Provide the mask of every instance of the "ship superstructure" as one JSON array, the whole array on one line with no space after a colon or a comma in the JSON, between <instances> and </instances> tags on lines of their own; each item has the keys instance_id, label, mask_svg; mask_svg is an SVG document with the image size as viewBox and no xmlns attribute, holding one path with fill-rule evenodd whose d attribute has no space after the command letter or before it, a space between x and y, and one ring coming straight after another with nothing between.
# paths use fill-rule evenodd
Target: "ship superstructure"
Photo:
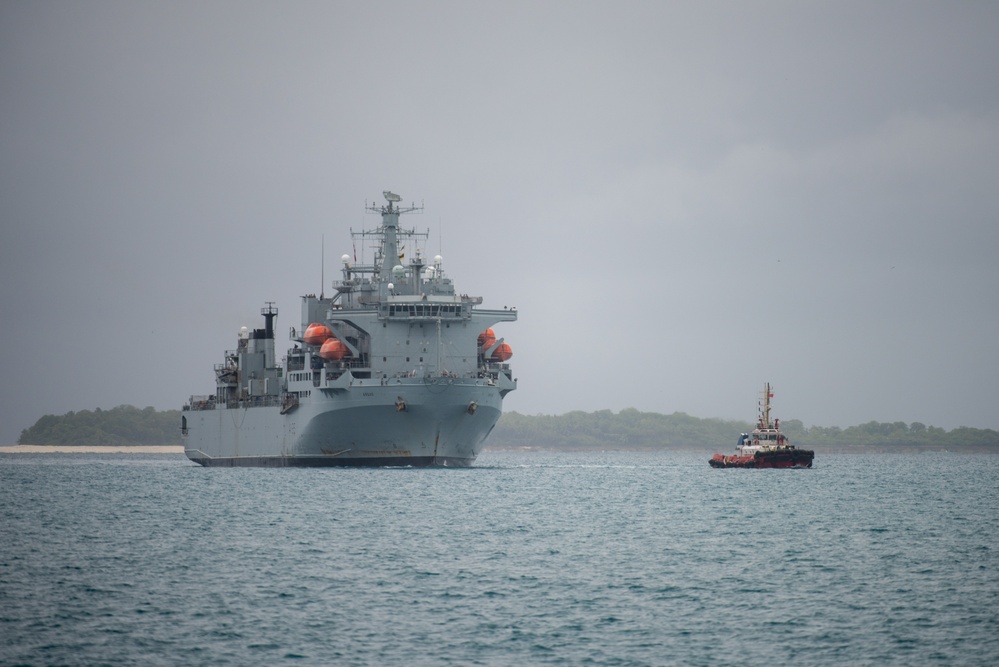
<instances>
[{"instance_id":1,"label":"ship superstructure","mask_svg":"<svg viewBox=\"0 0 999 667\"><path fill-rule=\"evenodd\" d=\"M263 307L264 329L240 330L236 349L225 353L224 362L215 367L216 386L214 395L192 396L181 415L186 456L201 465L247 466L382 466L471 465L501 414L503 397L518 386L509 366L511 347L491 329L495 324L517 320L516 308L481 309L482 298L457 293L439 255L428 261L422 249L430 233L400 227L401 215L422 211L422 206L399 207L400 196L384 191L386 204L365 207L382 218L378 228L352 232L353 248L373 244L374 258L371 263L357 262L356 252L342 256L342 279L333 282L333 296L308 294L301 299L301 326L290 328L291 346L279 363L276 359L274 333L278 311L272 302Z\"/></svg>"}]
</instances>

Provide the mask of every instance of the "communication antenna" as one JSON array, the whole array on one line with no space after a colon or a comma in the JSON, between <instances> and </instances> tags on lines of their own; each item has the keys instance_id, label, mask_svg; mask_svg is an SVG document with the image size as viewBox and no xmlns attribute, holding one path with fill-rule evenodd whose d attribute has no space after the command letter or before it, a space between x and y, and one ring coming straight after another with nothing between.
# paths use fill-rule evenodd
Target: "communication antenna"
<instances>
[{"instance_id":1,"label":"communication antenna","mask_svg":"<svg viewBox=\"0 0 999 667\"><path fill-rule=\"evenodd\" d=\"M324 233L321 236L321 281L320 300L324 299L325 276L324 278L325 264L325 248Z\"/></svg>"}]
</instances>

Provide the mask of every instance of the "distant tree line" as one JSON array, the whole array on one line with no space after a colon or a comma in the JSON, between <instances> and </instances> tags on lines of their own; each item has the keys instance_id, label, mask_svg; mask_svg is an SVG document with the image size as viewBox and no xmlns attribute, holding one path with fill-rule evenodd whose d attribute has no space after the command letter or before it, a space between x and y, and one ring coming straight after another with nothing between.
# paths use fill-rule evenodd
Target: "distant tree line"
<instances>
[{"instance_id":1,"label":"distant tree line","mask_svg":"<svg viewBox=\"0 0 999 667\"><path fill-rule=\"evenodd\" d=\"M18 440L18 444L45 445L101 446L108 445L181 445L180 430L180 412L176 410L158 412L152 407L140 409L130 405L122 405L108 410L98 409L67 413L61 416L47 415L39 419L32 427L23 430Z\"/></svg>"},{"instance_id":2,"label":"distant tree line","mask_svg":"<svg viewBox=\"0 0 999 667\"><path fill-rule=\"evenodd\" d=\"M719 451L734 449L740 433L752 431L754 423L716 419L702 419L679 412L667 415L628 408L615 413L607 409L589 413L575 411L560 415L524 415L511 411L502 416L486 444L493 448L533 447L542 449L607 450L709 449ZM807 427L799 420L781 421L781 427L792 443L800 447L830 452L920 450L940 450L999 453L999 431L961 427L949 431L917 422L869 423L850 427ZM46 415L21 433L18 443L37 445L180 445L180 412L176 410L159 412L150 407L139 409L127 404L108 410L70 412L61 416Z\"/></svg>"},{"instance_id":3,"label":"distant tree line","mask_svg":"<svg viewBox=\"0 0 999 667\"><path fill-rule=\"evenodd\" d=\"M488 439L487 447L534 447L546 449L604 450L625 449L709 449L719 451L734 450L739 434L751 432L755 423L714 419L700 419L681 412L666 414L643 412L630 408L616 413L606 410L589 413L576 411L557 416L543 415L528 416L513 412L505 413ZM872 422L847 428L831 427L807 427L799 420L782 420L779 425L795 446L831 452L920 450L992 452L999 453L999 431L962 427L950 431L916 422L909 424L902 422L886 423Z\"/></svg>"}]
</instances>

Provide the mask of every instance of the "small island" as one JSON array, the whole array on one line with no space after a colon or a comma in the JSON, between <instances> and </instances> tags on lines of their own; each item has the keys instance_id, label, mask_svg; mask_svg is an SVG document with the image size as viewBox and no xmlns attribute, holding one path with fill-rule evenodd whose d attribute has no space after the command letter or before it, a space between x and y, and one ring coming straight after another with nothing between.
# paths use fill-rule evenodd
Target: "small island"
<instances>
[{"instance_id":1,"label":"small island","mask_svg":"<svg viewBox=\"0 0 999 667\"><path fill-rule=\"evenodd\" d=\"M491 449L521 448L574 451L641 450L715 450L735 445L738 434L754 428L749 422L694 417L682 412L664 414L628 408L620 411L571 412L560 415L526 415L515 412L504 413L485 445ZM179 410L158 411L151 407L139 408L129 405L122 405L108 410L95 409L41 417L33 426L22 431L17 444L70 447L181 447ZM964 427L948 430L915 422L874 422L848 427L806 427L801 421L790 419L781 421L782 429L794 443L827 453L952 451L957 452L999 453L999 431Z\"/></svg>"}]
</instances>

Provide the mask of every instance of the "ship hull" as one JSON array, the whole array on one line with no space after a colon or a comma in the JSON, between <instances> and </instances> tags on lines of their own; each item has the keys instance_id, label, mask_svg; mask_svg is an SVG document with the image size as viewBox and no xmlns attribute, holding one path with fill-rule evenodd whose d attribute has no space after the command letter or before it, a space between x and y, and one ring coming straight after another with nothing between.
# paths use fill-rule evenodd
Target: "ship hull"
<instances>
[{"instance_id":1,"label":"ship hull","mask_svg":"<svg viewBox=\"0 0 999 667\"><path fill-rule=\"evenodd\" d=\"M185 412L188 428L185 437L185 453L189 459L203 466L238 467L450 466L461 467L472 465L501 413L501 391L483 382L452 380L445 382L364 386L335 391L317 390L291 410L282 411L281 406L218 408Z\"/></svg>"},{"instance_id":2,"label":"ship hull","mask_svg":"<svg viewBox=\"0 0 999 667\"><path fill-rule=\"evenodd\" d=\"M398 457L385 456L371 457L335 457L277 456L210 458L200 457L195 453L188 453L189 458L200 465L207 467L255 467L268 468L291 467L430 467L434 466L449 467L470 467L475 459L433 456L425 457L404 456Z\"/></svg>"},{"instance_id":3,"label":"ship hull","mask_svg":"<svg viewBox=\"0 0 999 667\"><path fill-rule=\"evenodd\" d=\"M813 451L796 449L791 451L781 452L763 452L752 455L729 455L716 454L708 461L711 466L717 468L811 468L814 455Z\"/></svg>"}]
</instances>

